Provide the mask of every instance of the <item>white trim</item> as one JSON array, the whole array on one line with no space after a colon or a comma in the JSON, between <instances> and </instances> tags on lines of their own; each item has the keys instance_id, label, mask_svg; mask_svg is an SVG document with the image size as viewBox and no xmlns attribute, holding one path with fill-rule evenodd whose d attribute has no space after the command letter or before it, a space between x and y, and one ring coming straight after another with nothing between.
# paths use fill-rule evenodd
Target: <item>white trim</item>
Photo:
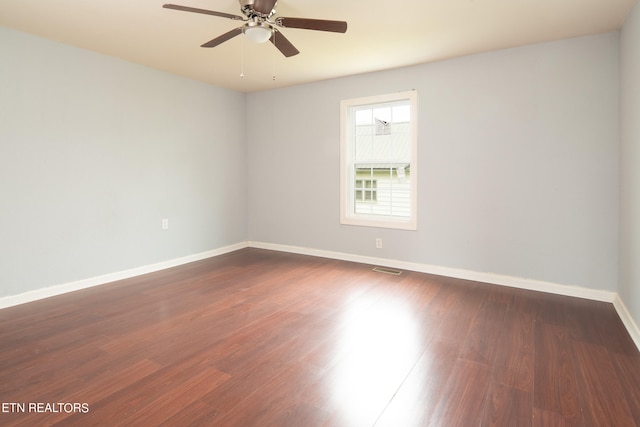
<instances>
[{"instance_id":1,"label":"white trim","mask_svg":"<svg viewBox=\"0 0 640 427\"><path fill-rule=\"evenodd\" d=\"M536 280L485 272L479 272L468 270L425 264L408 262L329 251L300 247L259 242L249 242L249 247L259 248L328 258L407 270L455 278L523 289L544 292L605 302L613 303L618 295L614 292L587 288L576 286L558 284L550 282Z\"/></svg>"},{"instance_id":2,"label":"white trim","mask_svg":"<svg viewBox=\"0 0 640 427\"><path fill-rule=\"evenodd\" d=\"M640 351L640 329L633 319L624 303L619 297L619 295L616 295L613 304L621 320L625 326L636 346Z\"/></svg>"},{"instance_id":3,"label":"white trim","mask_svg":"<svg viewBox=\"0 0 640 427\"><path fill-rule=\"evenodd\" d=\"M18 305L54 296L109 283L138 276L145 274L162 270L197 261L242 249L247 247L247 241L236 244L200 253L126 270L63 284L55 285L26 292L16 295L6 296L0 298L0 309Z\"/></svg>"}]
</instances>

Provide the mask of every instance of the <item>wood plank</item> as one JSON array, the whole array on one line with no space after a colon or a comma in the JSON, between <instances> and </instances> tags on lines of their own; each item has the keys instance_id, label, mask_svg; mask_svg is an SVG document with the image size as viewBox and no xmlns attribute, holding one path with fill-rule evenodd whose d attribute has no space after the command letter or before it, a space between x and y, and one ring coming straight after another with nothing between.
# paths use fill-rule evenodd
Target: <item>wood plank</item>
<instances>
[{"instance_id":1,"label":"wood plank","mask_svg":"<svg viewBox=\"0 0 640 427\"><path fill-rule=\"evenodd\" d=\"M553 412L561 416L564 421L570 425L581 425L583 421L579 399L579 390L574 369L575 358L573 352L572 344L568 328L544 323L539 321L536 326L536 331L534 375L534 407L546 412Z\"/></svg>"},{"instance_id":2,"label":"wood plank","mask_svg":"<svg viewBox=\"0 0 640 427\"><path fill-rule=\"evenodd\" d=\"M502 343L500 339L503 334L502 326L506 322L504 321L507 309L507 305L501 302L492 301L487 298L482 303L473 322L470 327L462 352L461 357L464 359L481 363L491 366L494 364L498 348Z\"/></svg>"},{"instance_id":3,"label":"wood plank","mask_svg":"<svg viewBox=\"0 0 640 427\"><path fill-rule=\"evenodd\" d=\"M430 426L455 427L465 427L479 425L484 416L485 407L488 394L488 386L490 382L490 368L486 365L461 359L457 359L450 375L444 388L438 405L430 421Z\"/></svg>"},{"instance_id":4,"label":"wood plank","mask_svg":"<svg viewBox=\"0 0 640 427\"><path fill-rule=\"evenodd\" d=\"M497 427L508 426L531 427L533 419L533 392L525 392L519 389L508 386L492 380L490 387L483 418L481 426L486 427L492 426Z\"/></svg>"},{"instance_id":5,"label":"wood plank","mask_svg":"<svg viewBox=\"0 0 640 427\"><path fill-rule=\"evenodd\" d=\"M505 316L500 340L496 345L496 357L492 377L499 383L526 392L533 392L534 376L535 322L535 316L530 312L514 310L508 310Z\"/></svg>"},{"instance_id":6,"label":"wood plank","mask_svg":"<svg viewBox=\"0 0 640 427\"><path fill-rule=\"evenodd\" d=\"M376 427L419 426L427 425L443 395L442 391L447 383L455 363L460 353L461 344L450 340L434 339L428 346L376 423Z\"/></svg>"},{"instance_id":7,"label":"wood plank","mask_svg":"<svg viewBox=\"0 0 640 427\"><path fill-rule=\"evenodd\" d=\"M574 342L575 365L578 373L578 379L581 392L580 395L586 424L595 426L610 425L636 427L631 413L621 384L618 378L612 361L606 348L600 345L580 342Z\"/></svg>"},{"instance_id":8,"label":"wood plank","mask_svg":"<svg viewBox=\"0 0 640 427\"><path fill-rule=\"evenodd\" d=\"M582 419L569 419L556 412L549 410L545 410L538 408L534 408L533 417L533 427L581 427L585 425Z\"/></svg>"},{"instance_id":9,"label":"wood plank","mask_svg":"<svg viewBox=\"0 0 640 427\"><path fill-rule=\"evenodd\" d=\"M640 426L640 387L637 386L640 384L640 354L630 355L612 354L617 375L615 376L619 381L628 404L634 419L637 426Z\"/></svg>"}]
</instances>

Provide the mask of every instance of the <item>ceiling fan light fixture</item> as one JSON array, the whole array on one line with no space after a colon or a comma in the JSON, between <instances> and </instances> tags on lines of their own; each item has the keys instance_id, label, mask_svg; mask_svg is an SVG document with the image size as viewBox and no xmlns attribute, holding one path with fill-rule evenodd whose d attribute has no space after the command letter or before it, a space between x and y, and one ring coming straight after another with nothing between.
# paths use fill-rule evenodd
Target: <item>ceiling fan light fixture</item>
<instances>
[{"instance_id":1,"label":"ceiling fan light fixture","mask_svg":"<svg viewBox=\"0 0 640 427\"><path fill-rule=\"evenodd\" d=\"M267 24L259 22L249 22L245 26L243 31L246 36L252 41L256 43L263 43L267 41L271 38L272 32L272 28Z\"/></svg>"}]
</instances>

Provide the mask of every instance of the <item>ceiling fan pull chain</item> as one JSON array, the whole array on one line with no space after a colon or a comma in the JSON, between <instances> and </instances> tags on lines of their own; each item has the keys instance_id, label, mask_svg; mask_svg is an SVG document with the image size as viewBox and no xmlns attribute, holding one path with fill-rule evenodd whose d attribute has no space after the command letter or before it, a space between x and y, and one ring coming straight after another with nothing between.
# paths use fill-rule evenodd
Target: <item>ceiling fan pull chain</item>
<instances>
[{"instance_id":1,"label":"ceiling fan pull chain","mask_svg":"<svg viewBox=\"0 0 640 427\"><path fill-rule=\"evenodd\" d=\"M244 58L245 42L244 37L241 41L241 69L240 78L244 78Z\"/></svg>"},{"instance_id":2,"label":"ceiling fan pull chain","mask_svg":"<svg viewBox=\"0 0 640 427\"><path fill-rule=\"evenodd\" d=\"M276 59L275 50L272 50L272 54L271 52L272 58L272 80L275 81L276 81L276 64L275 66ZM277 36L277 31L274 31L272 36L275 43L275 40Z\"/></svg>"},{"instance_id":3,"label":"ceiling fan pull chain","mask_svg":"<svg viewBox=\"0 0 640 427\"><path fill-rule=\"evenodd\" d=\"M275 81L276 81L276 76L275 65L275 61L273 65L272 80Z\"/></svg>"}]
</instances>

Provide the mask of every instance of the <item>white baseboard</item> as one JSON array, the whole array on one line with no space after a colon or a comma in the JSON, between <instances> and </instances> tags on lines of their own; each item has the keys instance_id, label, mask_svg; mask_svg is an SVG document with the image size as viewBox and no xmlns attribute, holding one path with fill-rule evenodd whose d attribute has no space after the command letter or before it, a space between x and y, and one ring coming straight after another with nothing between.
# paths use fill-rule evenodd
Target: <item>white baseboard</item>
<instances>
[{"instance_id":1,"label":"white baseboard","mask_svg":"<svg viewBox=\"0 0 640 427\"><path fill-rule=\"evenodd\" d=\"M247 247L247 242L240 243L204 252L135 268L63 284L55 285L26 292L16 295L8 296L0 298L0 309L30 302L74 291L88 288L116 281L130 278L166 269L193 262L220 255Z\"/></svg>"},{"instance_id":2,"label":"white baseboard","mask_svg":"<svg viewBox=\"0 0 640 427\"><path fill-rule=\"evenodd\" d=\"M400 261L382 258L364 256L293 246L255 242L249 242L248 246L258 248L329 258L387 267L431 274L510 287L544 292L613 303L618 294L614 292L597 290L576 286L564 285L542 281L498 274L445 267L433 265Z\"/></svg>"},{"instance_id":3,"label":"white baseboard","mask_svg":"<svg viewBox=\"0 0 640 427\"><path fill-rule=\"evenodd\" d=\"M625 326L636 346L640 351L640 329L633 319L623 301L622 301L617 294L613 302L613 304L621 320Z\"/></svg>"}]
</instances>

